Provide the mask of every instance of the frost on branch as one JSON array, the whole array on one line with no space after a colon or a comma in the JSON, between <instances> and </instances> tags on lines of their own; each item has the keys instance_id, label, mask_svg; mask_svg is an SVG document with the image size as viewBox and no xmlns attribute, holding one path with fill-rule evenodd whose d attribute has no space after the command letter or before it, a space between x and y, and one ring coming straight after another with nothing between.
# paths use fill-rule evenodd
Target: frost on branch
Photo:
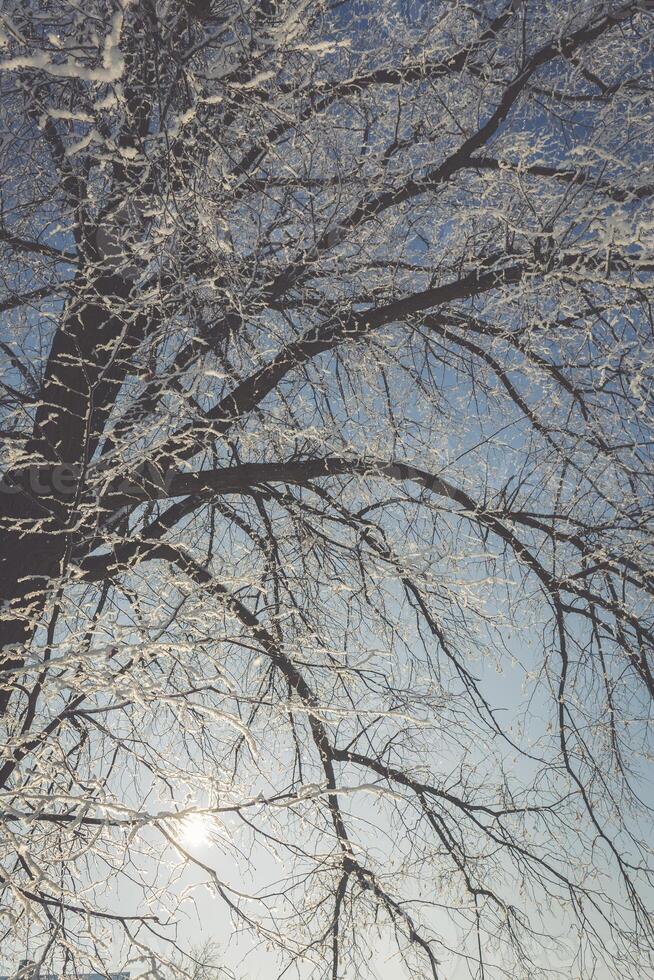
<instances>
[{"instance_id":1,"label":"frost on branch","mask_svg":"<svg viewBox=\"0 0 654 980\"><path fill-rule=\"evenodd\" d=\"M378 1L232 0L7 0L0 15L0 311L0 726L0 973L29 957L45 972L110 971L199 979L210 968L245 978L251 961L267 975L343 978L385 974L443 978L642 977L652 970L651 733L653 675L652 459L654 151L652 100L654 10L647 0ZM218 932L219 964L195 954L201 922Z\"/></svg>"}]
</instances>

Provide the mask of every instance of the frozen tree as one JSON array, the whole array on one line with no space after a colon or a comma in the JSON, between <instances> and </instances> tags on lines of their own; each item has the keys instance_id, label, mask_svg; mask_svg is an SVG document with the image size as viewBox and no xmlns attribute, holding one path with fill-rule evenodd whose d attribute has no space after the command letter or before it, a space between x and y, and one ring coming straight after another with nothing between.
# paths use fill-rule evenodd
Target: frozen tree
<instances>
[{"instance_id":1,"label":"frozen tree","mask_svg":"<svg viewBox=\"0 0 654 980\"><path fill-rule=\"evenodd\" d=\"M416 977L533 978L556 968L566 977L644 977L652 967L652 822L647 779L653 677L652 454L654 158L654 5L648 0L83 0L6 0L0 15L1 468L0 541L0 947L6 960L28 955L45 969L106 970L119 956L135 970L194 973L176 922L206 883L212 911L280 974L332 978L379 974L385 959Z\"/></svg>"}]
</instances>

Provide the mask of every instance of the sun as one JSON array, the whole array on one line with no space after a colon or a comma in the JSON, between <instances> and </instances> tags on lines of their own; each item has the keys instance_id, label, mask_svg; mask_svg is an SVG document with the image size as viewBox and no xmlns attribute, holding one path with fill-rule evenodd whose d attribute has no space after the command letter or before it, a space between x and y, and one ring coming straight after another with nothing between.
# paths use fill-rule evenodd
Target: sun
<instances>
[{"instance_id":1,"label":"sun","mask_svg":"<svg viewBox=\"0 0 654 980\"><path fill-rule=\"evenodd\" d=\"M185 817L181 825L179 837L180 842L185 849L194 849L208 846L211 839L212 822L208 814L194 813Z\"/></svg>"}]
</instances>

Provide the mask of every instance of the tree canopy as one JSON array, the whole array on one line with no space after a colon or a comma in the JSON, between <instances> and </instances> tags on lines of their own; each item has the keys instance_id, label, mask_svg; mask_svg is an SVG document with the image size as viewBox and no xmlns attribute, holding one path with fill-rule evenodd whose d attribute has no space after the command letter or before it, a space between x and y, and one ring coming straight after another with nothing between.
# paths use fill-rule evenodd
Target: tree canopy
<instances>
[{"instance_id":1,"label":"tree canopy","mask_svg":"<svg viewBox=\"0 0 654 980\"><path fill-rule=\"evenodd\" d=\"M651 737L653 616L654 144L654 5L648 0L240 0L6 0L0 15L0 442L0 949L17 961L25 952L49 970L107 970L120 959L139 972L195 975L181 923L200 879L210 888L211 904L281 977L381 976L385 959L415 977L535 978L557 968L565 978L641 978L653 967Z\"/></svg>"}]
</instances>

